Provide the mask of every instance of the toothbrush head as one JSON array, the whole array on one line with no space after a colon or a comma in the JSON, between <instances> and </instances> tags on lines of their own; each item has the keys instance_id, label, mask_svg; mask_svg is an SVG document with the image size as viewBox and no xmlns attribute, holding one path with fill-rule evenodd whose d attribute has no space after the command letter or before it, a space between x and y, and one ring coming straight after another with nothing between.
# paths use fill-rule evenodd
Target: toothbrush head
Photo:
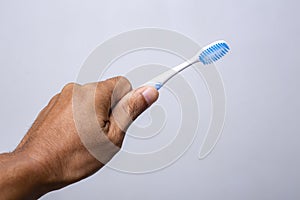
<instances>
[{"instance_id":1,"label":"toothbrush head","mask_svg":"<svg viewBox=\"0 0 300 200\"><path fill-rule=\"evenodd\" d=\"M211 64L211 63L216 61L225 55L230 49L226 42L222 40L221 40L214 42L202 48L199 54L199 61L203 63L204 65Z\"/></svg>"}]
</instances>

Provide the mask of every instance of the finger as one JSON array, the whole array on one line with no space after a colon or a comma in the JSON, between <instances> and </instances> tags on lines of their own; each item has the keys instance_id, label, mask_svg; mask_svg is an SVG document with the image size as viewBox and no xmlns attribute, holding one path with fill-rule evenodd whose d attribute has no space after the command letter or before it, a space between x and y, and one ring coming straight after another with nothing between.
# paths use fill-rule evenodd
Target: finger
<instances>
[{"instance_id":1,"label":"finger","mask_svg":"<svg viewBox=\"0 0 300 200\"><path fill-rule=\"evenodd\" d=\"M121 132L125 132L131 123L145 110L156 101L159 95L158 91L153 87L148 86L144 86L144 87L139 88L130 92L123 97L118 103L112 111L111 122L111 124L114 130L113 129L114 134L117 134Z\"/></svg>"},{"instance_id":2,"label":"finger","mask_svg":"<svg viewBox=\"0 0 300 200\"><path fill-rule=\"evenodd\" d=\"M111 78L105 81L99 82L97 86L95 97L95 106L100 123L100 124L102 128L107 126L107 122L109 121L109 117L112 109L119 101L123 97L132 89L131 86L130 82L124 77L120 76L112 78Z\"/></svg>"},{"instance_id":3,"label":"finger","mask_svg":"<svg viewBox=\"0 0 300 200\"><path fill-rule=\"evenodd\" d=\"M122 97L124 97L128 92L132 90L132 88L131 84L128 79L122 76L118 76L116 77L115 77L108 79L105 81L103 83L108 91L107 90L107 95L111 97L110 99L110 103L111 107L114 107Z\"/></svg>"}]
</instances>

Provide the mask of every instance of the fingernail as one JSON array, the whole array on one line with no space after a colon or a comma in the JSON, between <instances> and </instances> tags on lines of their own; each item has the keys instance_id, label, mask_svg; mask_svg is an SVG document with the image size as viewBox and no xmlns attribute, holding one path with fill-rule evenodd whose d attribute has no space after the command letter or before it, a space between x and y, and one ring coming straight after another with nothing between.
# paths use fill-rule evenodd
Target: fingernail
<instances>
[{"instance_id":1,"label":"fingernail","mask_svg":"<svg viewBox=\"0 0 300 200\"><path fill-rule=\"evenodd\" d=\"M154 88L151 87L147 88L144 92L143 90L142 94L148 105L149 106L154 102L156 101L157 97L157 90Z\"/></svg>"}]
</instances>

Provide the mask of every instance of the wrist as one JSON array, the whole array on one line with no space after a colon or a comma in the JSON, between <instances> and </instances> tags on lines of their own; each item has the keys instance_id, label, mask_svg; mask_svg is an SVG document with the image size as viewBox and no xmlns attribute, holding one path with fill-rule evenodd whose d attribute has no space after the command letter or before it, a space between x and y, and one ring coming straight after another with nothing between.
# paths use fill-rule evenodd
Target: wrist
<instances>
[{"instance_id":1,"label":"wrist","mask_svg":"<svg viewBox=\"0 0 300 200\"><path fill-rule=\"evenodd\" d=\"M18 199L22 198L31 199L36 199L44 194L48 191L45 183L43 177L43 171L42 166L23 152L13 152L11 153L0 154L0 189L1 197L6 197L3 199Z\"/></svg>"}]
</instances>

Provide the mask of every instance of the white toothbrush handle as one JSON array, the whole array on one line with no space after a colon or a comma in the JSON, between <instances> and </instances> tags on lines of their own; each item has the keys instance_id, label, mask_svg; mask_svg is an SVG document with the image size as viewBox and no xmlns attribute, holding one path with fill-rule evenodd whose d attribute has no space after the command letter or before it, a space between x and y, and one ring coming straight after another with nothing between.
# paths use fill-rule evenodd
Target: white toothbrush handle
<instances>
[{"instance_id":1,"label":"white toothbrush handle","mask_svg":"<svg viewBox=\"0 0 300 200\"><path fill-rule=\"evenodd\" d=\"M170 79L178 73L188 67L198 62L199 62L198 58L194 58L190 60L188 60L185 62L157 76L144 84L145 85L153 86L154 87L158 90Z\"/></svg>"}]
</instances>

